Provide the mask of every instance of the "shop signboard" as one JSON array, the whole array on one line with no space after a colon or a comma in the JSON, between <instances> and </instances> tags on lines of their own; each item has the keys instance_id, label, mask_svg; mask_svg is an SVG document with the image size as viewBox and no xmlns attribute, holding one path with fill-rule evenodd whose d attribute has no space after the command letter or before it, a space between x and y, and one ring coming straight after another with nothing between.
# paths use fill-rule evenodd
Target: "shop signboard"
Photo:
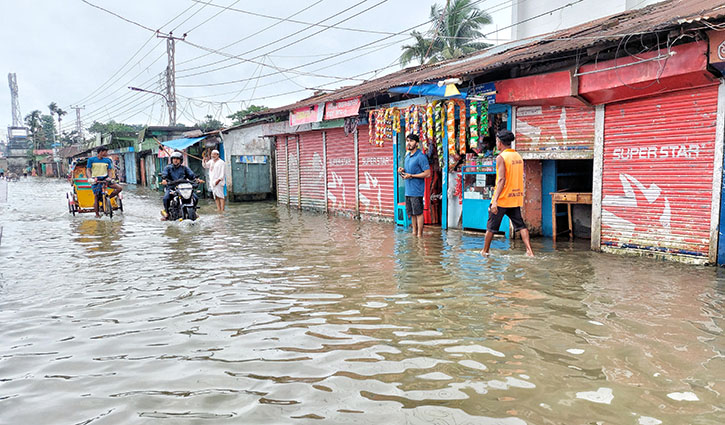
<instances>
[{"instance_id":1,"label":"shop signboard","mask_svg":"<svg viewBox=\"0 0 725 425\"><path fill-rule=\"evenodd\" d=\"M490 105L496 103L496 90L495 83L491 82L475 86L472 89L468 90L468 97L474 96L480 98L485 98Z\"/></svg>"},{"instance_id":2,"label":"shop signboard","mask_svg":"<svg viewBox=\"0 0 725 425\"><path fill-rule=\"evenodd\" d=\"M326 103L325 106L324 120L331 120L353 116L357 116L361 105L361 100L359 96L355 98L345 99Z\"/></svg>"},{"instance_id":3,"label":"shop signboard","mask_svg":"<svg viewBox=\"0 0 725 425\"><path fill-rule=\"evenodd\" d=\"M267 164L267 156L263 155L243 155L236 157L236 163L253 164Z\"/></svg>"},{"instance_id":4,"label":"shop signboard","mask_svg":"<svg viewBox=\"0 0 725 425\"><path fill-rule=\"evenodd\" d=\"M717 30L708 32L709 46L709 64L722 73L725 72L725 33Z\"/></svg>"},{"instance_id":5,"label":"shop signboard","mask_svg":"<svg viewBox=\"0 0 725 425\"><path fill-rule=\"evenodd\" d=\"M289 125L294 127L295 126L322 121L323 114L324 108L324 104L320 104L307 107L299 108L292 111L289 115Z\"/></svg>"}]
</instances>

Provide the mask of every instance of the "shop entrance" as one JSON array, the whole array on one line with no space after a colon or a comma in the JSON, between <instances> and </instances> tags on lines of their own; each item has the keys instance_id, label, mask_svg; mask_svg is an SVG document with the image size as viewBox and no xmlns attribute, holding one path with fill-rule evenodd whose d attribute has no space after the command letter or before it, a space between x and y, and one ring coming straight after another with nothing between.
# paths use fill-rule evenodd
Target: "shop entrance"
<instances>
[{"instance_id":1,"label":"shop entrance","mask_svg":"<svg viewBox=\"0 0 725 425\"><path fill-rule=\"evenodd\" d=\"M569 222L572 223L574 238L591 238L591 198L593 175L593 159L583 160L542 160L542 233L547 237L552 237L555 225L559 237L566 237L569 229ZM557 198L562 202L557 202L556 206L552 205L552 198ZM568 215L571 210L571 217ZM556 221L552 220L552 215Z\"/></svg>"},{"instance_id":2,"label":"shop entrance","mask_svg":"<svg viewBox=\"0 0 725 425\"><path fill-rule=\"evenodd\" d=\"M435 144L430 144L425 150L429 163L431 171L431 177L425 180L424 213L424 225L440 225L441 221L442 201L442 173ZM396 145L395 154L396 158L394 170L395 174L395 220L396 224L406 227L410 225L410 219L407 215L405 207L405 181L397 172L397 167L403 167L406 153L406 149L405 130L395 134L396 140Z\"/></svg>"}]
</instances>

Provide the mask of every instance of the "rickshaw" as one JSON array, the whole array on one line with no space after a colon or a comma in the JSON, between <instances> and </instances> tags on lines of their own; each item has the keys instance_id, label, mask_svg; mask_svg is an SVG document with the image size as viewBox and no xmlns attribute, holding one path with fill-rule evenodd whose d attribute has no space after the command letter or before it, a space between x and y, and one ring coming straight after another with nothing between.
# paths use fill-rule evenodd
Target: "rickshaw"
<instances>
[{"instance_id":1,"label":"rickshaw","mask_svg":"<svg viewBox=\"0 0 725 425\"><path fill-rule=\"evenodd\" d=\"M76 213L85 213L94 212L94 194L92 190L92 180L86 174L86 167L87 159L80 159L73 164L70 178L72 187L72 191L67 193L68 206L69 212L75 216ZM112 217L114 211L119 210L123 212L122 193L112 199L108 196L114 191L106 186L103 195L99 201L99 212Z\"/></svg>"}]
</instances>

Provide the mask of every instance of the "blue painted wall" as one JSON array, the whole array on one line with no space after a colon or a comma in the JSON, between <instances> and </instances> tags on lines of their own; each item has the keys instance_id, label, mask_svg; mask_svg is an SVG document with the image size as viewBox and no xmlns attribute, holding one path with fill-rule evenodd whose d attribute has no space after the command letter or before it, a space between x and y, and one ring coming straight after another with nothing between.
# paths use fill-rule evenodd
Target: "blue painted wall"
<instances>
[{"instance_id":1,"label":"blue painted wall","mask_svg":"<svg viewBox=\"0 0 725 425\"><path fill-rule=\"evenodd\" d=\"M552 198L550 193L557 191L557 169L555 160L543 160L542 165L542 232L545 237L553 237L552 218L552 208L551 204Z\"/></svg>"}]
</instances>

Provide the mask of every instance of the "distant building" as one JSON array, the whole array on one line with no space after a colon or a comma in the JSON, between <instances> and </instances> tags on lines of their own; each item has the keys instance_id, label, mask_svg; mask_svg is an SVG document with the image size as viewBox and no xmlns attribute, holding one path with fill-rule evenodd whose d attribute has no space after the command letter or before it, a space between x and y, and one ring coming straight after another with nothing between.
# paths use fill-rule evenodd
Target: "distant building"
<instances>
[{"instance_id":1,"label":"distant building","mask_svg":"<svg viewBox=\"0 0 725 425\"><path fill-rule=\"evenodd\" d=\"M564 29L628 10L636 9L659 2L661 0L613 0L594 2L590 1L564 0L549 0L545 1L516 1L512 8L512 21L514 25L512 29L512 39L523 39Z\"/></svg>"},{"instance_id":2,"label":"distant building","mask_svg":"<svg viewBox=\"0 0 725 425\"><path fill-rule=\"evenodd\" d=\"M31 146L31 140L29 136L29 130L25 127L8 127L8 142L5 148L4 156L7 157L8 171L20 174L31 162L28 156L28 150Z\"/></svg>"}]
</instances>

